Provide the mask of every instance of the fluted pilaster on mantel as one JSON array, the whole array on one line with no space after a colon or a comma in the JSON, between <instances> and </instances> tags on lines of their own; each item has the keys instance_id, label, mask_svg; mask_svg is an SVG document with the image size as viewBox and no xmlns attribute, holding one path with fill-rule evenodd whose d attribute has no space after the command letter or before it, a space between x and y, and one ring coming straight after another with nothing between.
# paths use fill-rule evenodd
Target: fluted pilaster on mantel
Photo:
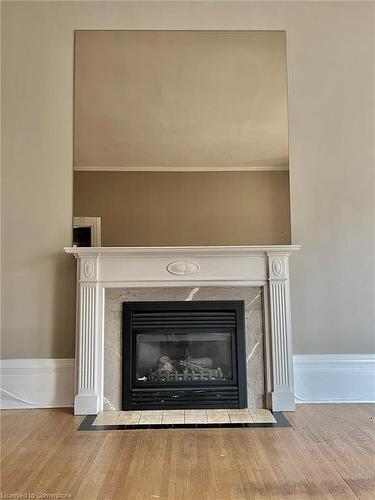
<instances>
[{"instance_id":1,"label":"fluted pilaster on mantel","mask_svg":"<svg viewBox=\"0 0 375 500\"><path fill-rule=\"evenodd\" d=\"M98 276L98 259L82 257L78 262L78 273L79 279L78 283L77 326L78 333L77 338L77 392L75 398L75 414L82 414L96 413L101 411L100 381L97 376L98 356L98 337L97 333L99 308L99 288L97 280Z\"/></svg>"},{"instance_id":2,"label":"fluted pilaster on mantel","mask_svg":"<svg viewBox=\"0 0 375 500\"><path fill-rule=\"evenodd\" d=\"M272 251L267 253L268 258L270 318L272 363L271 378L271 404L273 411L293 411L295 407L294 385L293 378L293 362L292 339L290 299L289 276L289 253L281 253Z\"/></svg>"}]
</instances>

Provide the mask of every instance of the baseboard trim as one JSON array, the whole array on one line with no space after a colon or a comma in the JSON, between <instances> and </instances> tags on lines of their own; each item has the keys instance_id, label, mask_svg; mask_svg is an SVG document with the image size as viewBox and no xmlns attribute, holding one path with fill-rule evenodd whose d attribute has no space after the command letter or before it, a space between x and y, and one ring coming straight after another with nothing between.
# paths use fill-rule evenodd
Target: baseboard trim
<instances>
[{"instance_id":1,"label":"baseboard trim","mask_svg":"<svg viewBox=\"0 0 375 500\"><path fill-rule=\"evenodd\" d=\"M294 355L295 397L296 404L317 403L375 403L375 355ZM23 409L65 407L72 407L74 398L74 359L6 359L0 361L0 408L5 409Z\"/></svg>"},{"instance_id":2,"label":"baseboard trim","mask_svg":"<svg viewBox=\"0 0 375 500\"><path fill-rule=\"evenodd\" d=\"M332 355L293 355L296 404L311 403L375 403L375 354Z\"/></svg>"},{"instance_id":3,"label":"baseboard trim","mask_svg":"<svg viewBox=\"0 0 375 500\"><path fill-rule=\"evenodd\" d=\"M2 359L0 363L0 407L3 409L25 409L42 408L69 407L73 406L74 384L74 368L75 364L74 359Z\"/></svg>"}]
</instances>

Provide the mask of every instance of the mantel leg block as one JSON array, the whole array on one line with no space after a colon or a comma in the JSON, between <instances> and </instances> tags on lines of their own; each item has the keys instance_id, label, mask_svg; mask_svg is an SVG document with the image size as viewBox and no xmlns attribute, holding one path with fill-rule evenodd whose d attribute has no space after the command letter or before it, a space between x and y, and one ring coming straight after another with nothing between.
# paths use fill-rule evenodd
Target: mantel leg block
<instances>
[{"instance_id":1,"label":"mantel leg block","mask_svg":"<svg viewBox=\"0 0 375 500\"><path fill-rule=\"evenodd\" d=\"M74 402L74 414L79 415L98 414L100 411L100 400L99 396L95 395L76 395Z\"/></svg>"},{"instance_id":2,"label":"mantel leg block","mask_svg":"<svg viewBox=\"0 0 375 500\"><path fill-rule=\"evenodd\" d=\"M293 392L289 389L283 391L278 390L271 393L271 403L272 411L295 411L295 397Z\"/></svg>"}]
</instances>

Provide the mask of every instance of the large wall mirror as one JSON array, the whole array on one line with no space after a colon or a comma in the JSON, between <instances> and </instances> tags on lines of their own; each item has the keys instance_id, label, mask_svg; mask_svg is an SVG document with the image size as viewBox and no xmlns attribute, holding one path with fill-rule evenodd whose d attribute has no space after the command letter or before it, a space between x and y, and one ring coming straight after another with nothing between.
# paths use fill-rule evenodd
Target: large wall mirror
<instances>
[{"instance_id":1,"label":"large wall mirror","mask_svg":"<svg viewBox=\"0 0 375 500\"><path fill-rule=\"evenodd\" d=\"M284 31L77 31L75 41L74 172L74 192L75 244L111 246L224 245L290 244L289 160L288 149L286 41ZM84 235L85 220L92 221L99 220L100 238Z\"/></svg>"}]
</instances>

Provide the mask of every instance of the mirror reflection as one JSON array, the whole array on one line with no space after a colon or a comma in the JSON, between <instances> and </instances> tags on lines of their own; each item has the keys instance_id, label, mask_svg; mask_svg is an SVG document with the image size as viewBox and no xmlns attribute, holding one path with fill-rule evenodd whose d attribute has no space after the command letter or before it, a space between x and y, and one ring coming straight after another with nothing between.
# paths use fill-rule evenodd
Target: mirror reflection
<instances>
[{"instance_id":1,"label":"mirror reflection","mask_svg":"<svg viewBox=\"0 0 375 500\"><path fill-rule=\"evenodd\" d=\"M285 31L232 32L224 31L77 31L75 43L74 182L74 223L73 244L81 246L245 245L290 243L289 183L286 46Z\"/></svg>"}]
</instances>

